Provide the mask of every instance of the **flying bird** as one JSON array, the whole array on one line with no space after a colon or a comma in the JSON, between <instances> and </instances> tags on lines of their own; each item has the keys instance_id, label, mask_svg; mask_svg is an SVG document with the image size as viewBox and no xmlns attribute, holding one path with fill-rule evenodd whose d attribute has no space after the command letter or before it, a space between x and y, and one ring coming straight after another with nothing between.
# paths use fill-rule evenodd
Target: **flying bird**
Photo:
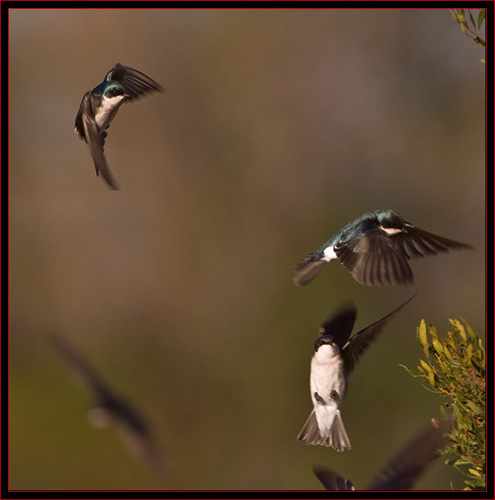
<instances>
[{"instance_id":1,"label":"flying bird","mask_svg":"<svg viewBox=\"0 0 495 500\"><path fill-rule=\"evenodd\" d=\"M367 490L374 491L393 491L410 490L416 481L424 472L432 460L440 455L440 451L447 443L449 426L448 422L432 419L431 424L411 441L380 470ZM314 472L327 491L347 491L356 490L351 480L345 480L337 473L327 467L313 467Z\"/></svg>"},{"instance_id":2,"label":"flying bird","mask_svg":"<svg viewBox=\"0 0 495 500\"><path fill-rule=\"evenodd\" d=\"M112 189L117 190L118 186L109 169L104 153L105 138L108 136L106 131L115 117L121 105L125 102L135 100L150 92L164 90L158 83L143 73L133 68L122 65L118 63L107 73L102 83L84 94L75 121L75 130L79 137L87 142L94 162L97 176L101 173L102 177Z\"/></svg>"},{"instance_id":3,"label":"flying bird","mask_svg":"<svg viewBox=\"0 0 495 500\"><path fill-rule=\"evenodd\" d=\"M303 440L309 445L321 445L334 448L338 451L352 448L341 416L340 409L348 388L348 379L360 357L368 348L385 326L396 313L412 300L415 295L382 318L350 337L355 321L357 312L354 307L348 307L338 313L322 324L320 328L320 334L315 343L310 372L310 387L313 409L296 439Z\"/></svg>"},{"instance_id":4,"label":"flying bird","mask_svg":"<svg viewBox=\"0 0 495 500\"><path fill-rule=\"evenodd\" d=\"M337 259L352 275L355 280L364 285L407 285L413 283L413 274L407 260L449 251L451 249L471 249L471 246L430 233L406 221L398 214L391 209L367 212L346 225L317 250L300 261L294 272L294 283L300 286L309 284L329 261Z\"/></svg>"},{"instance_id":5,"label":"flying bird","mask_svg":"<svg viewBox=\"0 0 495 500\"><path fill-rule=\"evenodd\" d=\"M166 469L164 460L155 443L148 424L135 407L128 403L107 386L103 380L96 373L82 356L63 339L59 336L52 334L49 339L56 350L71 367L83 384L88 387L95 397L95 405L89 414L90 422L97 427L104 427L113 422L121 437L131 453L143 459L158 473L164 473Z\"/></svg>"}]
</instances>

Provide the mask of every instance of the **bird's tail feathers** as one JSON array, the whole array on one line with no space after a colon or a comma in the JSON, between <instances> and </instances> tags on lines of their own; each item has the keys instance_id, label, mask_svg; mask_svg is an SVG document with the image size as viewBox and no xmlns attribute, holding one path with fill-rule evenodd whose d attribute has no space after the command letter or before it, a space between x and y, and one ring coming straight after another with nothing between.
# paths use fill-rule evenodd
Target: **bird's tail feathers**
<instances>
[{"instance_id":1,"label":"bird's tail feathers","mask_svg":"<svg viewBox=\"0 0 495 500\"><path fill-rule=\"evenodd\" d=\"M340 411L337 411L330 431L329 444L338 451L344 451L344 449L351 449L351 444L344 425L343 421L341 417Z\"/></svg>"},{"instance_id":2,"label":"bird's tail feathers","mask_svg":"<svg viewBox=\"0 0 495 500\"><path fill-rule=\"evenodd\" d=\"M332 447L338 451L344 451L344 449L351 449L350 441L346 431L339 410L336 414L330 432L329 436L322 436L319 429L315 412L313 409L296 439L300 441L305 440L307 445L320 445L330 447Z\"/></svg>"},{"instance_id":3,"label":"bird's tail feathers","mask_svg":"<svg viewBox=\"0 0 495 500\"><path fill-rule=\"evenodd\" d=\"M303 286L309 284L319 273L326 264L328 262L324 260L315 260L314 256L315 255L311 254L306 257L300 261L295 270L293 279L295 284L299 286Z\"/></svg>"},{"instance_id":4,"label":"bird's tail feathers","mask_svg":"<svg viewBox=\"0 0 495 500\"><path fill-rule=\"evenodd\" d=\"M322 438L320 434L316 417L315 411L313 409L297 437L297 440L300 441L305 440L307 445L315 445L322 444Z\"/></svg>"}]
</instances>

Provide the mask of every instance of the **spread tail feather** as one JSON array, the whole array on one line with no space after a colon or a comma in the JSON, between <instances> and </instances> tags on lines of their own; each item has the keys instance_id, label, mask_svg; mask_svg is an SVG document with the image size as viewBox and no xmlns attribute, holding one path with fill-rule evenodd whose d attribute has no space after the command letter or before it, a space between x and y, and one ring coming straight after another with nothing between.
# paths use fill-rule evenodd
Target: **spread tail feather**
<instances>
[{"instance_id":1,"label":"spread tail feather","mask_svg":"<svg viewBox=\"0 0 495 500\"><path fill-rule=\"evenodd\" d=\"M326 264L328 262L325 260L313 260L314 258L313 254L311 254L306 257L300 261L295 270L293 279L295 284L299 286L304 286L311 282L319 273Z\"/></svg>"},{"instance_id":2,"label":"spread tail feather","mask_svg":"<svg viewBox=\"0 0 495 500\"><path fill-rule=\"evenodd\" d=\"M344 451L344 449L351 449L351 444L342 420L341 416L340 411L337 411L333 422L329 439L329 445L333 447L338 451Z\"/></svg>"},{"instance_id":3,"label":"spread tail feather","mask_svg":"<svg viewBox=\"0 0 495 500\"><path fill-rule=\"evenodd\" d=\"M305 440L307 445L315 445L322 444L322 438L320 434L316 418L316 415L313 409L297 437L297 441Z\"/></svg>"},{"instance_id":4,"label":"spread tail feather","mask_svg":"<svg viewBox=\"0 0 495 500\"><path fill-rule=\"evenodd\" d=\"M344 449L351 449L351 445L340 414L340 411L337 411L330 432L329 436L322 436L319 429L316 417L315 411L313 409L296 439L300 441L305 440L307 445L320 445L330 447L332 447L338 451L344 451Z\"/></svg>"}]
</instances>

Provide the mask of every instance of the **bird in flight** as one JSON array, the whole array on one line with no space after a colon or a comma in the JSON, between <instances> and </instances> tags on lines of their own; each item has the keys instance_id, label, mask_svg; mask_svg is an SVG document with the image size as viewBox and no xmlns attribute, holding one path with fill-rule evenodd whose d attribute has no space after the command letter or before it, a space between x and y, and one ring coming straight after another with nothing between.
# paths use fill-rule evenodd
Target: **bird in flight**
<instances>
[{"instance_id":1,"label":"bird in flight","mask_svg":"<svg viewBox=\"0 0 495 500\"><path fill-rule=\"evenodd\" d=\"M80 354L60 336L51 333L49 340L60 356L67 362L83 384L92 392L95 399L95 403L88 416L92 424L96 427L104 427L112 423L116 428L120 436L131 453L144 460L157 472L163 475L166 471L165 462L155 443L149 425L135 407L126 401L107 385Z\"/></svg>"},{"instance_id":2,"label":"bird in flight","mask_svg":"<svg viewBox=\"0 0 495 500\"><path fill-rule=\"evenodd\" d=\"M150 92L164 90L158 83L143 73L133 68L122 65L118 63L107 73L102 83L84 94L75 121L75 130L79 137L87 142L94 162L97 177L100 173L111 189L117 190L118 186L110 171L104 153L105 140L107 136L106 130L116 115L121 105L126 102L135 100Z\"/></svg>"},{"instance_id":3,"label":"bird in flight","mask_svg":"<svg viewBox=\"0 0 495 500\"><path fill-rule=\"evenodd\" d=\"M309 445L321 445L334 448L338 451L352 448L342 420L340 409L347 392L348 379L360 357L368 348L385 326L396 313L412 300L413 296L387 315L350 337L355 321L357 312L354 307L348 307L338 313L322 324L320 328L320 335L315 342L314 353L311 363L310 376L310 385L311 397L314 407L296 439L303 440Z\"/></svg>"},{"instance_id":4,"label":"bird in flight","mask_svg":"<svg viewBox=\"0 0 495 500\"><path fill-rule=\"evenodd\" d=\"M398 214L391 209L367 212L346 225L318 249L301 260L295 269L293 281L297 286L306 285L312 281L328 262L337 259L352 275L355 280L364 285L407 285L413 283L413 274L407 259L424 257L453 249L471 249L471 246L433 234L417 227L406 221Z\"/></svg>"},{"instance_id":5,"label":"bird in flight","mask_svg":"<svg viewBox=\"0 0 495 500\"><path fill-rule=\"evenodd\" d=\"M448 442L449 423L432 418L431 424L411 441L380 470L367 490L372 491L393 491L410 490L415 482L423 473L429 465L431 461L440 455L440 451ZM356 490L351 480L346 480L337 473L327 467L313 467L314 472L327 491L347 491Z\"/></svg>"}]
</instances>

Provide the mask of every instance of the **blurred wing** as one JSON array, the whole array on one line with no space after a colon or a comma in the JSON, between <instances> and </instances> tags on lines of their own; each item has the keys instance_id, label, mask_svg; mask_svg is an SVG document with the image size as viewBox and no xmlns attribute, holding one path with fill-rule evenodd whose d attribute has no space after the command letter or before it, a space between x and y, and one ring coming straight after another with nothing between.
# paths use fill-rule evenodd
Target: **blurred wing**
<instances>
[{"instance_id":1,"label":"blurred wing","mask_svg":"<svg viewBox=\"0 0 495 500\"><path fill-rule=\"evenodd\" d=\"M445 446L447 442L448 423L432 419L432 424L424 431L412 441L384 467L375 479L369 489L377 491L388 491L409 490L415 482L428 466L431 460L440 455L439 450Z\"/></svg>"},{"instance_id":2,"label":"blurred wing","mask_svg":"<svg viewBox=\"0 0 495 500\"><path fill-rule=\"evenodd\" d=\"M322 324L320 328L320 334L323 335L332 337L341 350L348 340L351 334L355 321L357 312L355 307L348 307L336 314L330 319Z\"/></svg>"},{"instance_id":3,"label":"blurred wing","mask_svg":"<svg viewBox=\"0 0 495 500\"><path fill-rule=\"evenodd\" d=\"M82 382L92 390L96 397L100 400L105 399L110 392L101 379L86 361L68 343L59 336L52 333L49 337L52 344L58 352L69 364Z\"/></svg>"},{"instance_id":4,"label":"blurred wing","mask_svg":"<svg viewBox=\"0 0 495 500\"><path fill-rule=\"evenodd\" d=\"M124 85L126 92L129 96L128 100L136 99L150 92L155 91L163 92L163 87L155 81L143 73L133 68L124 66L118 63L107 75L108 80L118 81Z\"/></svg>"},{"instance_id":5,"label":"blurred wing","mask_svg":"<svg viewBox=\"0 0 495 500\"><path fill-rule=\"evenodd\" d=\"M344 267L351 272L355 280L362 284L369 286L391 284L391 285L412 283L413 277L411 269L399 248L383 230L378 228L363 235L355 237L347 241L337 243L334 248L337 256Z\"/></svg>"},{"instance_id":6,"label":"blurred wing","mask_svg":"<svg viewBox=\"0 0 495 500\"><path fill-rule=\"evenodd\" d=\"M141 460L146 463L157 473L162 475L166 474L168 468L164 458L147 428L146 431L139 431L124 424L123 426L121 421L117 428L120 438L129 451L136 459Z\"/></svg>"},{"instance_id":7,"label":"blurred wing","mask_svg":"<svg viewBox=\"0 0 495 500\"><path fill-rule=\"evenodd\" d=\"M410 302L415 296L415 294L405 302L390 313L352 336L352 337L344 347L342 351L342 355L344 363L344 371L347 377L352 372L360 357L369 347L381 331L397 312Z\"/></svg>"},{"instance_id":8,"label":"blurred wing","mask_svg":"<svg viewBox=\"0 0 495 500\"><path fill-rule=\"evenodd\" d=\"M407 232L401 232L392 236L392 240L398 247L402 253L407 259L424 257L428 255L434 255L441 252L449 252L450 249L470 249L474 248L469 245L442 237L428 232L413 226L407 223Z\"/></svg>"},{"instance_id":9,"label":"blurred wing","mask_svg":"<svg viewBox=\"0 0 495 500\"><path fill-rule=\"evenodd\" d=\"M327 491L351 491L355 490L354 486L350 480L346 480L342 477L332 470L328 468L318 467L312 467L315 474Z\"/></svg>"},{"instance_id":10,"label":"blurred wing","mask_svg":"<svg viewBox=\"0 0 495 500\"><path fill-rule=\"evenodd\" d=\"M97 176L101 172L102 177L112 189L117 190L118 186L110 172L104 153L104 144L107 132L100 132L96 123L92 110L93 100L97 98L88 92L83 99L80 110L81 114L80 121L82 122L84 133L84 137L90 149ZM76 130L77 128L77 116L76 118Z\"/></svg>"}]
</instances>

